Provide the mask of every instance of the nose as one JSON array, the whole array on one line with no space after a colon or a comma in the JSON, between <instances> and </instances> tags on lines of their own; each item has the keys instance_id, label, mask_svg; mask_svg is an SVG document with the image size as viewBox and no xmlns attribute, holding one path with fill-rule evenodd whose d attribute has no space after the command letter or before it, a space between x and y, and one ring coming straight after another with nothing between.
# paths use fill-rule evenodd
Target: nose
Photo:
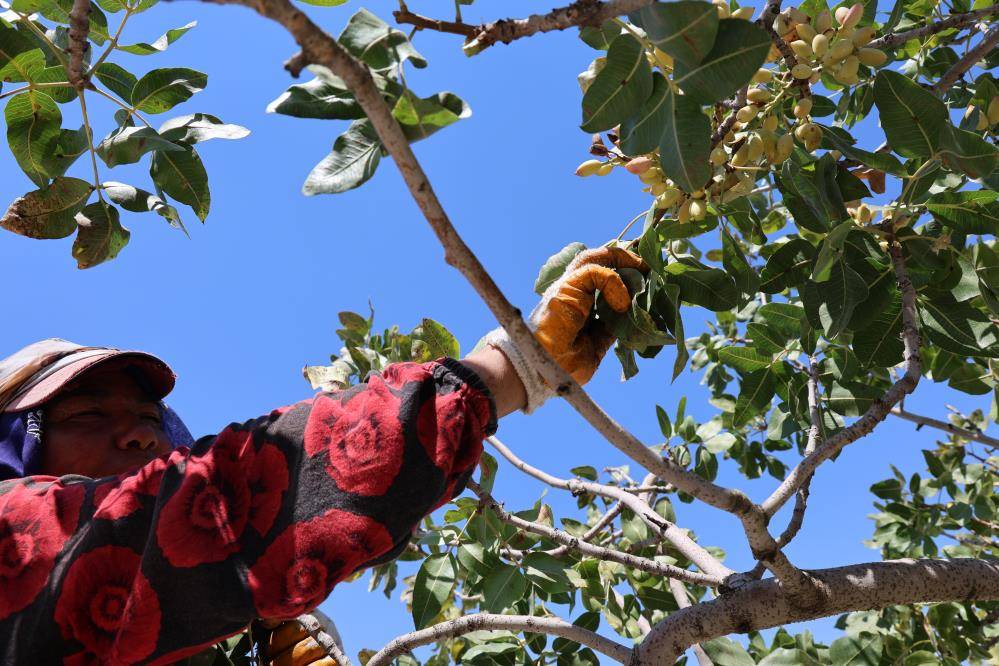
<instances>
[{"instance_id":1,"label":"nose","mask_svg":"<svg viewBox=\"0 0 999 666\"><path fill-rule=\"evenodd\" d=\"M160 444L160 435L158 431L149 424L138 419L136 419L121 433L116 442L117 448L122 450L135 449L146 451L156 451Z\"/></svg>"}]
</instances>

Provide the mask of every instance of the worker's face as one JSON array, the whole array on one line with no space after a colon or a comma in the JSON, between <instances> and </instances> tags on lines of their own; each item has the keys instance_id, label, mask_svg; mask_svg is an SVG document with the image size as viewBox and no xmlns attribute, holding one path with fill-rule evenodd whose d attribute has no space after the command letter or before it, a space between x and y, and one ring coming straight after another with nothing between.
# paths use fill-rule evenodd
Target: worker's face
<instances>
[{"instance_id":1,"label":"worker's face","mask_svg":"<svg viewBox=\"0 0 999 666\"><path fill-rule=\"evenodd\" d=\"M148 397L132 377L120 367L113 366L88 372L68 386L44 406L42 473L56 476L78 474L93 477L109 476L135 469L172 449L163 428L157 402Z\"/></svg>"}]
</instances>

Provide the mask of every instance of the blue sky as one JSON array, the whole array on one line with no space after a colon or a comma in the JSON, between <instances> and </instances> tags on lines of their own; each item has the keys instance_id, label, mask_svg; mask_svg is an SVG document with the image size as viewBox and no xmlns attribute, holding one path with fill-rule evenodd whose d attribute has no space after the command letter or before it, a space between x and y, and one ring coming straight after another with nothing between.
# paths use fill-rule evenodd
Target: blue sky
<instances>
[{"instance_id":1,"label":"blue sky","mask_svg":"<svg viewBox=\"0 0 999 666\"><path fill-rule=\"evenodd\" d=\"M123 42L151 41L165 30L196 19L200 25L160 56L118 58L137 74L155 67L189 66L209 73L209 86L175 113L208 112L252 129L250 137L236 142L214 141L199 148L208 167L213 196L212 211L204 227L187 211L190 240L153 215L124 214L133 239L116 261L79 272L70 255L71 240L39 242L0 232L0 277L7 286L4 326L0 327L0 356L40 338L57 336L83 343L143 349L164 357L180 377L171 401L197 436L305 397L310 392L300 373L302 365L323 363L338 349L336 313L344 309L365 312L370 299L381 325L397 323L407 331L427 315L449 326L467 351L495 322L460 275L444 264L442 251L407 193L391 160L384 161L373 181L345 195L304 198L299 189L311 167L324 157L346 123L295 119L265 113L265 106L293 82L280 65L297 49L283 29L242 8L167 1L129 23ZM575 78L595 54L569 32L493 47L471 60L460 53L460 37L422 33L414 40L431 67L409 71L409 84L423 95L449 89L470 102L473 116L416 145L416 152L457 228L513 302L527 312L534 306L533 281L543 259L572 240L599 246L649 203L632 176L578 179L572 170L587 157L588 136L578 129L580 93ZM912 424L892 420L819 470L804 528L787 553L800 567L819 568L879 558L861 544L872 532L870 484L889 475L889 463L909 473L922 469L921 447L932 446L933 432L915 433ZM688 412L705 421L713 412L695 375L686 374L670 385L671 352L643 363L638 378L620 384L618 362L610 357L590 386L591 393L613 416L650 444L660 440L653 407L659 402L672 414L679 397L688 395ZM503 421L498 435L528 461L559 475L578 464L619 465L625 460L566 405L555 400L530 417L514 414ZM322 608L338 622L350 653L379 646L413 626L399 598L366 593L366 580L338 588ZM677 506L679 525L693 529L704 543L724 547L731 568L746 569L753 564L736 520L725 514L697 504ZM987 408L986 401L948 392L925 381L907 408L943 417L943 403ZM340 8L306 8L316 21L335 34L361 5L388 19L395 2L352 0ZM538 483L502 467L495 493L516 509L533 502L542 489ZM538 12L537 2L481 0L464 12L471 21ZM0 158L0 199L4 205L32 187L5 150ZM759 501L775 486L771 478L748 482L724 461L719 481L742 488ZM146 165L117 168L103 177L149 188ZM93 100L97 137L112 129L111 108ZM410 2L413 11L447 17L452 3ZM548 494L559 515L573 515L571 497ZM820 638L832 638L831 621L812 623ZM82 159L71 172L87 179L90 165ZM877 128L869 131L873 146L882 138ZM66 127L78 121L66 106Z\"/></svg>"}]
</instances>

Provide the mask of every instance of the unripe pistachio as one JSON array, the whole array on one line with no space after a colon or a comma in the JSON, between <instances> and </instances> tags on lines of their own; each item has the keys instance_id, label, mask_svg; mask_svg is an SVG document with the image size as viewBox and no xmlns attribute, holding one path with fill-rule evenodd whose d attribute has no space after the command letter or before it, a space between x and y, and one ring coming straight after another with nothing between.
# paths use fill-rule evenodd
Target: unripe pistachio
<instances>
[{"instance_id":1,"label":"unripe pistachio","mask_svg":"<svg viewBox=\"0 0 999 666\"><path fill-rule=\"evenodd\" d=\"M810 114L813 107L813 101L811 97L801 97L795 105L793 111L793 115L797 118L801 119L806 117Z\"/></svg>"},{"instance_id":2,"label":"unripe pistachio","mask_svg":"<svg viewBox=\"0 0 999 666\"><path fill-rule=\"evenodd\" d=\"M735 143L737 139L735 132L731 129L725 136L723 141L727 145L731 145Z\"/></svg>"},{"instance_id":3,"label":"unripe pistachio","mask_svg":"<svg viewBox=\"0 0 999 666\"><path fill-rule=\"evenodd\" d=\"M855 218L859 223L864 224L871 222L872 214L870 208L865 204L861 204L856 210Z\"/></svg>"},{"instance_id":4,"label":"unripe pistachio","mask_svg":"<svg viewBox=\"0 0 999 666\"><path fill-rule=\"evenodd\" d=\"M823 33L832 27L832 16L828 10L824 10L817 15L813 25L817 33Z\"/></svg>"},{"instance_id":5,"label":"unripe pistachio","mask_svg":"<svg viewBox=\"0 0 999 666\"><path fill-rule=\"evenodd\" d=\"M757 84L766 83L772 80L772 72L766 69L759 68L752 78L751 82Z\"/></svg>"},{"instance_id":6,"label":"unripe pistachio","mask_svg":"<svg viewBox=\"0 0 999 666\"><path fill-rule=\"evenodd\" d=\"M765 62L774 62L781 58L782 54L775 44L771 44Z\"/></svg>"},{"instance_id":7,"label":"unripe pistachio","mask_svg":"<svg viewBox=\"0 0 999 666\"><path fill-rule=\"evenodd\" d=\"M652 167L640 174L639 179L646 184L662 181L663 177L663 172L657 167Z\"/></svg>"},{"instance_id":8,"label":"unripe pistachio","mask_svg":"<svg viewBox=\"0 0 999 666\"><path fill-rule=\"evenodd\" d=\"M883 51L879 49L869 48L861 48L857 53L857 57L862 64L872 67L878 67L883 65L887 62L888 58L887 54Z\"/></svg>"},{"instance_id":9,"label":"unripe pistachio","mask_svg":"<svg viewBox=\"0 0 999 666\"><path fill-rule=\"evenodd\" d=\"M795 7L791 7L787 10L790 17L793 24L805 24L810 21L810 17L806 13Z\"/></svg>"},{"instance_id":10,"label":"unripe pistachio","mask_svg":"<svg viewBox=\"0 0 999 666\"><path fill-rule=\"evenodd\" d=\"M849 7L842 6L837 8L836 8L834 16L836 20L839 25L843 25L847 15L849 12Z\"/></svg>"},{"instance_id":11,"label":"unripe pistachio","mask_svg":"<svg viewBox=\"0 0 999 666\"><path fill-rule=\"evenodd\" d=\"M829 44L828 38L823 34L816 34L811 42L811 47L816 57L821 58L828 52Z\"/></svg>"},{"instance_id":12,"label":"unripe pistachio","mask_svg":"<svg viewBox=\"0 0 999 666\"><path fill-rule=\"evenodd\" d=\"M850 7L843 20L840 22L843 28L850 29L855 28L859 23L863 17L865 7L863 3L857 2L851 7Z\"/></svg>"},{"instance_id":13,"label":"unripe pistachio","mask_svg":"<svg viewBox=\"0 0 999 666\"><path fill-rule=\"evenodd\" d=\"M730 161L731 166L736 167L740 167L745 165L749 159L749 151L748 144L744 143L735 153L732 157Z\"/></svg>"},{"instance_id":14,"label":"unripe pistachio","mask_svg":"<svg viewBox=\"0 0 999 666\"><path fill-rule=\"evenodd\" d=\"M690 211L691 203L691 199L686 199L680 206L677 212L677 219L680 224L683 224L689 222L691 215Z\"/></svg>"},{"instance_id":15,"label":"unripe pistachio","mask_svg":"<svg viewBox=\"0 0 999 666\"><path fill-rule=\"evenodd\" d=\"M731 14L731 17L736 19L749 20L752 18L754 11L753 7L742 7L737 10Z\"/></svg>"},{"instance_id":16,"label":"unripe pistachio","mask_svg":"<svg viewBox=\"0 0 999 666\"><path fill-rule=\"evenodd\" d=\"M795 137L803 142L807 132L806 128L808 123L802 123L795 127L793 132Z\"/></svg>"},{"instance_id":17,"label":"unripe pistachio","mask_svg":"<svg viewBox=\"0 0 999 666\"><path fill-rule=\"evenodd\" d=\"M782 37L791 31L792 27L792 22L787 10L783 10L774 20L773 28L776 33Z\"/></svg>"},{"instance_id":18,"label":"unripe pistachio","mask_svg":"<svg viewBox=\"0 0 999 666\"><path fill-rule=\"evenodd\" d=\"M613 170L614 166L611 162L607 162L600 165L595 174L599 176L604 176L608 174Z\"/></svg>"},{"instance_id":19,"label":"unripe pistachio","mask_svg":"<svg viewBox=\"0 0 999 666\"><path fill-rule=\"evenodd\" d=\"M838 38L831 44L828 55L833 62L841 60L846 58L853 52L854 48L853 42L851 40Z\"/></svg>"},{"instance_id":20,"label":"unripe pistachio","mask_svg":"<svg viewBox=\"0 0 999 666\"><path fill-rule=\"evenodd\" d=\"M778 118L774 115L769 115L763 119L762 123L762 127L766 130L770 132L774 132L777 128L778 124Z\"/></svg>"},{"instance_id":21,"label":"unripe pistachio","mask_svg":"<svg viewBox=\"0 0 999 666\"><path fill-rule=\"evenodd\" d=\"M987 109L987 116L990 124L994 124L999 123L999 95L995 95L991 99Z\"/></svg>"},{"instance_id":22,"label":"unripe pistachio","mask_svg":"<svg viewBox=\"0 0 999 666\"><path fill-rule=\"evenodd\" d=\"M748 123L756 117L760 109L760 108L754 105L748 105L739 109L736 113L737 120L744 123Z\"/></svg>"},{"instance_id":23,"label":"unripe pistachio","mask_svg":"<svg viewBox=\"0 0 999 666\"><path fill-rule=\"evenodd\" d=\"M873 38L877 31L873 27L867 26L857 30L851 37L851 40L857 48L865 47Z\"/></svg>"},{"instance_id":24,"label":"unripe pistachio","mask_svg":"<svg viewBox=\"0 0 999 666\"><path fill-rule=\"evenodd\" d=\"M670 208L676 205L682 197L682 192L677 188L671 187L666 189L666 191L658 197L656 202L657 208Z\"/></svg>"},{"instance_id":25,"label":"unripe pistachio","mask_svg":"<svg viewBox=\"0 0 999 666\"><path fill-rule=\"evenodd\" d=\"M806 137L804 142L806 150L810 151L814 151L820 147L821 143L821 137L817 138L811 135Z\"/></svg>"},{"instance_id":26,"label":"unripe pistachio","mask_svg":"<svg viewBox=\"0 0 999 666\"><path fill-rule=\"evenodd\" d=\"M768 90L761 88L752 88L747 93L747 99L754 104L762 104L768 102L771 97L770 93Z\"/></svg>"},{"instance_id":27,"label":"unripe pistachio","mask_svg":"<svg viewBox=\"0 0 999 666\"><path fill-rule=\"evenodd\" d=\"M763 148L763 152L769 162L773 162L776 155L777 136L771 131L762 130L759 135L760 136Z\"/></svg>"},{"instance_id":28,"label":"unripe pistachio","mask_svg":"<svg viewBox=\"0 0 999 666\"><path fill-rule=\"evenodd\" d=\"M649 189L652 195L658 197L666 192L668 188L667 184L662 182L658 182L651 185Z\"/></svg>"},{"instance_id":29,"label":"unripe pistachio","mask_svg":"<svg viewBox=\"0 0 999 666\"><path fill-rule=\"evenodd\" d=\"M791 72L793 77L800 80L809 79L812 75L813 72L811 67L803 63L798 63L792 68Z\"/></svg>"},{"instance_id":30,"label":"unripe pistachio","mask_svg":"<svg viewBox=\"0 0 999 666\"><path fill-rule=\"evenodd\" d=\"M598 170L604 163L598 160L587 160L580 164L575 171L575 175L582 177L590 176L596 174Z\"/></svg>"},{"instance_id":31,"label":"unripe pistachio","mask_svg":"<svg viewBox=\"0 0 999 666\"><path fill-rule=\"evenodd\" d=\"M848 39L852 41L852 37L855 31L855 27L841 27L836 31L836 35L841 38Z\"/></svg>"},{"instance_id":32,"label":"unripe pistachio","mask_svg":"<svg viewBox=\"0 0 999 666\"><path fill-rule=\"evenodd\" d=\"M773 161L776 163L782 163L790 157L793 151L794 143L792 135L790 133L782 135L777 141L777 144L775 152L775 158Z\"/></svg>"},{"instance_id":33,"label":"unripe pistachio","mask_svg":"<svg viewBox=\"0 0 999 666\"><path fill-rule=\"evenodd\" d=\"M747 156L748 162L755 162L763 155L764 149L764 143L758 134L753 134L747 141L745 145L747 149Z\"/></svg>"},{"instance_id":34,"label":"unripe pistachio","mask_svg":"<svg viewBox=\"0 0 999 666\"><path fill-rule=\"evenodd\" d=\"M990 123L988 119L987 114L979 110L976 124L975 129L977 131L982 131L988 128ZM974 107L969 107L970 112Z\"/></svg>"},{"instance_id":35,"label":"unripe pistachio","mask_svg":"<svg viewBox=\"0 0 999 666\"><path fill-rule=\"evenodd\" d=\"M706 212L706 206L701 200L689 200L689 213L692 220L698 221L704 219Z\"/></svg>"},{"instance_id":36,"label":"unripe pistachio","mask_svg":"<svg viewBox=\"0 0 999 666\"><path fill-rule=\"evenodd\" d=\"M815 29L808 23L800 23L794 28L799 38L806 41L811 42L817 33Z\"/></svg>"},{"instance_id":37,"label":"unripe pistachio","mask_svg":"<svg viewBox=\"0 0 999 666\"><path fill-rule=\"evenodd\" d=\"M819 71L815 70L812 75L808 80L810 84L814 84L818 83L821 79L821 75Z\"/></svg>"},{"instance_id":38,"label":"unripe pistachio","mask_svg":"<svg viewBox=\"0 0 999 666\"><path fill-rule=\"evenodd\" d=\"M814 54L810 45L803 40L794 40L789 45L791 49L798 58L802 60L811 60Z\"/></svg>"},{"instance_id":39,"label":"unripe pistachio","mask_svg":"<svg viewBox=\"0 0 999 666\"><path fill-rule=\"evenodd\" d=\"M710 154L710 161L712 165L719 166L725 163L728 159L728 155L723 146L719 145L712 150Z\"/></svg>"},{"instance_id":40,"label":"unripe pistachio","mask_svg":"<svg viewBox=\"0 0 999 666\"><path fill-rule=\"evenodd\" d=\"M712 4L714 4L716 8L718 16L721 19L728 18L732 15L729 7L727 3L723 2L716 2Z\"/></svg>"},{"instance_id":41,"label":"unripe pistachio","mask_svg":"<svg viewBox=\"0 0 999 666\"><path fill-rule=\"evenodd\" d=\"M646 156L642 156L631 159L625 166L626 170L633 174L641 174L650 169L654 165L654 161L650 158Z\"/></svg>"}]
</instances>

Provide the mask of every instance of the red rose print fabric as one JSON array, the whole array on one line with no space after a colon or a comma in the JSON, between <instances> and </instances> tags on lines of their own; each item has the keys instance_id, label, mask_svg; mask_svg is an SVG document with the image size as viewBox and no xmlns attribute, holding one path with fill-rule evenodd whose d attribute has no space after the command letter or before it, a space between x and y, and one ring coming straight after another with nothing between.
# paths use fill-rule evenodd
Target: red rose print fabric
<instances>
[{"instance_id":1,"label":"red rose print fabric","mask_svg":"<svg viewBox=\"0 0 999 666\"><path fill-rule=\"evenodd\" d=\"M336 584L359 569L399 554L422 517L460 491L481 456L483 438L495 430L495 407L480 378L455 360L443 359L426 364L395 364L367 382L340 393L326 393L227 429L162 457L133 472L105 479L33 477L0 483L0 663L129 664L168 664L238 632L256 617L287 619L318 606Z\"/></svg>"}]
</instances>

